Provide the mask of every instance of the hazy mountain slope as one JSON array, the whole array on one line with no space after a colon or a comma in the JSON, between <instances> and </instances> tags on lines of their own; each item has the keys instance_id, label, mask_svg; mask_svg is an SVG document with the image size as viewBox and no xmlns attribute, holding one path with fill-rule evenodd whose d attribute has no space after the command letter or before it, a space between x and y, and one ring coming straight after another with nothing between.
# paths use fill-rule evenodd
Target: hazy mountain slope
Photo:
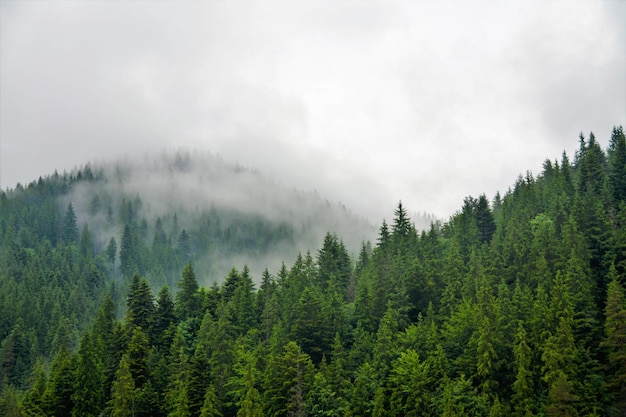
<instances>
[{"instance_id":1,"label":"hazy mountain slope","mask_svg":"<svg viewBox=\"0 0 626 417\"><path fill-rule=\"evenodd\" d=\"M201 286L191 264L180 268L175 293L166 287L157 289L135 271L156 280L169 279L164 267L184 263L219 241L219 256L257 250L265 244L296 240L298 232L260 212L233 211L233 204L216 203L207 213L190 208L173 218L180 186L167 197L163 218L155 205L139 195L150 195L148 185L120 193L120 184L132 184L133 175L120 164L107 174L109 167L85 168L62 177L56 175L0 197L0 415L125 415L131 403L136 416L199 415L418 415L437 417L449 414L485 416L566 415L622 416L626 408L626 340L624 283L626 278L626 141L622 127L614 129L608 150L604 151L592 135L579 137L580 146L572 161L564 153L560 161L545 160L542 173L522 175L504 195L467 197L460 210L445 223L420 234L400 202L390 222L381 224L374 247L364 246L353 264L338 237L327 234L319 248L272 273L264 273L258 286L247 270L231 271L221 285ZM120 249L94 251L94 234L123 227ZM109 280L111 260L119 251L122 280ZM186 156L171 171L194 172ZM92 232L77 223L93 219ZM59 203L60 194L79 205ZM196 215L188 231L181 228Z\"/></svg>"},{"instance_id":2,"label":"hazy mountain slope","mask_svg":"<svg viewBox=\"0 0 626 417\"><path fill-rule=\"evenodd\" d=\"M259 277L263 268L277 270L282 261L292 262L299 252L315 251L328 231L341 236L350 252L355 253L359 250L361 242L374 239L376 231L372 225L347 210L344 206L328 202L315 193L307 193L287 188L256 171L223 161L220 157L208 154L178 152L145 157L140 161L128 159L110 164L98 164L89 166L60 202L62 210L71 202L76 213L79 225L88 224L98 249L103 249L113 236L120 247L125 224L135 224L145 250L156 250L156 236L164 234L163 246L181 255L154 267L154 262L146 262L140 271L160 283L166 278L170 284L178 278L182 261L193 260L203 285L221 280L233 266L240 269L247 263L255 277ZM189 235L189 254L181 254L181 234L184 230Z\"/></svg>"}]
</instances>

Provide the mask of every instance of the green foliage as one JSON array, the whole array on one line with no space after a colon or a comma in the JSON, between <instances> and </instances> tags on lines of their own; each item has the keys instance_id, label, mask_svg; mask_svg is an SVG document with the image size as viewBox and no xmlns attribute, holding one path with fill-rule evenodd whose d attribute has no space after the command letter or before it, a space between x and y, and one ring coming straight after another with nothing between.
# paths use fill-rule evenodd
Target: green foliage
<instances>
[{"instance_id":1,"label":"green foliage","mask_svg":"<svg viewBox=\"0 0 626 417\"><path fill-rule=\"evenodd\" d=\"M605 337L600 345L608 355L608 362L605 364L607 380L607 384L616 397L616 400L622 407L626 405L626 299L623 286L620 282L615 267L612 265L609 272L609 282L607 292L607 301L605 309Z\"/></svg>"},{"instance_id":2,"label":"green foliage","mask_svg":"<svg viewBox=\"0 0 626 417\"><path fill-rule=\"evenodd\" d=\"M112 389L111 398L109 402L110 414L113 417L131 417L135 414L136 398L136 391L134 381L130 372L129 359L127 355L123 355L116 372L116 376Z\"/></svg>"},{"instance_id":3,"label":"green foliage","mask_svg":"<svg viewBox=\"0 0 626 417\"><path fill-rule=\"evenodd\" d=\"M201 304L200 294L198 292L199 288L195 273L191 263L188 263L183 270L181 279L178 284L179 291L176 294L177 317L182 320L197 316L200 310Z\"/></svg>"},{"instance_id":4,"label":"green foliage","mask_svg":"<svg viewBox=\"0 0 626 417\"><path fill-rule=\"evenodd\" d=\"M573 164L564 153L560 162L545 160L542 174L520 176L509 191L490 202L485 195L467 198L449 221L418 233L401 202L395 207L392 223L382 222L376 244L363 243L354 261L338 234L327 233L314 257L310 249L273 273L266 269L256 281L247 266L233 268L219 281L198 254L204 250L217 256L265 245L292 235L293 230L274 228L258 218L212 210L194 217L183 211L150 218L139 195L115 198L103 192L66 205L74 185L99 179L92 171L51 177L0 195L0 411L1 415L112 416L444 416L623 415L626 411L626 196L626 142L621 128L615 128L606 153L592 134L582 138Z\"/></svg>"},{"instance_id":5,"label":"green foliage","mask_svg":"<svg viewBox=\"0 0 626 417\"><path fill-rule=\"evenodd\" d=\"M127 311L126 320L129 325L138 327L145 331L149 330L152 324L155 310L154 299L149 283L146 279L135 274L132 279L127 297Z\"/></svg>"},{"instance_id":6,"label":"green foliage","mask_svg":"<svg viewBox=\"0 0 626 417\"><path fill-rule=\"evenodd\" d=\"M419 355L413 350L407 350L401 354L399 358L394 362L389 379L391 392L390 403L390 414L396 416L421 416L429 413L432 393L430 391L429 386L431 382L428 366L419 359Z\"/></svg>"},{"instance_id":7,"label":"green foliage","mask_svg":"<svg viewBox=\"0 0 626 417\"><path fill-rule=\"evenodd\" d=\"M66 244L77 243L79 238L79 232L77 224L77 219L72 203L70 202L67 207L63 220L62 233L62 241L66 243Z\"/></svg>"}]
</instances>

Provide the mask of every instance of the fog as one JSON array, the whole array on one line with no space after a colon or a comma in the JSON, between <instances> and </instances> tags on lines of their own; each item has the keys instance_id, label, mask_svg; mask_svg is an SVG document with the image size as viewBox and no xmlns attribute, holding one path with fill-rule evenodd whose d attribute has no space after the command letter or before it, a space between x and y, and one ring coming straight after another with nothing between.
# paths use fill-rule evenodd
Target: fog
<instances>
[{"instance_id":1,"label":"fog","mask_svg":"<svg viewBox=\"0 0 626 417\"><path fill-rule=\"evenodd\" d=\"M411 211L433 213L444 218L459 209L465 196L503 192L527 169L538 173L545 158L558 159L564 149L572 156L579 132L593 131L605 147L613 125L626 125L626 2L611 1L443 2L255 2L106 2L102 1L0 2L0 189L93 161L137 160L145 154L186 148L219 154L227 161L254 168L287 188L297 188L341 204L373 223L391 217L394 205L401 199ZM236 204L239 197L211 181L212 197ZM195 177L185 179L181 198L199 197L193 187L206 184ZM173 188L135 173L160 198ZM280 212L280 208L263 203L264 210Z\"/></svg>"},{"instance_id":2,"label":"fog","mask_svg":"<svg viewBox=\"0 0 626 417\"><path fill-rule=\"evenodd\" d=\"M283 224L293 231L289 238L276 242L269 246L249 248L238 253L217 251L221 254L198 253L193 260L199 272L202 283L208 285L223 278L233 266L240 270L247 264L256 280L260 279L262 271L266 268L275 274L283 261L290 267L300 252L303 256L308 252L315 257L327 232L334 233L342 240L353 257L357 256L363 242L376 241L378 229L365 218L357 215L341 205L329 201L316 194L289 188L255 170L236 164L226 162L219 156L204 152L180 150L174 153L145 154L140 158L86 165L98 180L77 182L58 204L63 211L71 202L81 227L87 224L96 241L97 249L103 250L111 237L121 243L124 224L117 221L125 202L131 202L137 211L137 221L152 226L160 218L166 230L170 231L176 214L178 230L198 231L201 223L210 218L213 222L217 217L223 230L243 218L259 218L276 229ZM152 245L153 235L145 237L147 246ZM97 197L99 209L94 209L94 201ZM83 167L73 172L85 172L87 168ZM421 221L424 217L417 215L416 220ZM177 233L173 237L176 246ZM169 280L175 282L175 276Z\"/></svg>"}]
</instances>

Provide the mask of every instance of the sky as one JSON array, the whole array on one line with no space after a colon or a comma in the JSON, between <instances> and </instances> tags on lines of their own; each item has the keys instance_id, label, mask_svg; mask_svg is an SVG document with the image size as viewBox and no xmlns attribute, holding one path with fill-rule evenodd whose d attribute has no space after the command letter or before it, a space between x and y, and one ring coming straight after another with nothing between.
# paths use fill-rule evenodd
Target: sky
<instances>
[{"instance_id":1,"label":"sky","mask_svg":"<svg viewBox=\"0 0 626 417\"><path fill-rule=\"evenodd\" d=\"M158 1L0 1L0 189L4 189L85 164L162 151L184 149L208 151L260 171L289 187L316 192L374 221L391 217L398 200L411 212L427 212L445 218L461 208L464 197L503 193L527 170L539 175L544 159L559 160L564 149L571 157L578 145L578 134L593 131L603 147L607 147L613 125L626 125L626 2L620 0L530 1L380 1L284 1Z\"/></svg>"}]
</instances>

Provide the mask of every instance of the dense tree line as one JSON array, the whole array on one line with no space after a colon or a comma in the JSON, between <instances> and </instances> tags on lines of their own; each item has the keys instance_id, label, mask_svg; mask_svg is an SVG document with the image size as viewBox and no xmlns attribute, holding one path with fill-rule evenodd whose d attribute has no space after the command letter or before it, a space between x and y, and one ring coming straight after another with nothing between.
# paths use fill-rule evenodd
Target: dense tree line
<instances>
[{"instance_id":1,"label":"dense tree line","mask_svg":"<svg viewBox=\"0 0 626 417\"><path fill-rule=\"evenodd\" d=\"M520 176L510 190L490 201L485 195L465 198L461 209L443 224L433 224L429 230L418 232L400 202L390 223L383 221L375 245L364 243L358 255L352 258L339 236L328 232L319 250L302 254L290 265L254 278L247 267L233 268L223 281L208 288L199 285L193 262L181 255L177 281L172 286L156 284L144 278L154 258L139 253L147 247L137 236L142 226L126 219L122 241L94 251L87 225L79 232L71 204L61 213L42 189L67 186L67 179L50 178L11 195L1 194L2 218L0 332L1 409L4 415L123 416L617 416L626 413L626 141L622 128L614 128L608 149L603 151L593 135L583 136L572 161L564 153L560 161L545 161L541 174ZM110 269L120 251L121 280ZM184 254L185 237L174 246ZM168 240L156 233L153 239L162 243Z\"/></svg>"}]
</instances>

